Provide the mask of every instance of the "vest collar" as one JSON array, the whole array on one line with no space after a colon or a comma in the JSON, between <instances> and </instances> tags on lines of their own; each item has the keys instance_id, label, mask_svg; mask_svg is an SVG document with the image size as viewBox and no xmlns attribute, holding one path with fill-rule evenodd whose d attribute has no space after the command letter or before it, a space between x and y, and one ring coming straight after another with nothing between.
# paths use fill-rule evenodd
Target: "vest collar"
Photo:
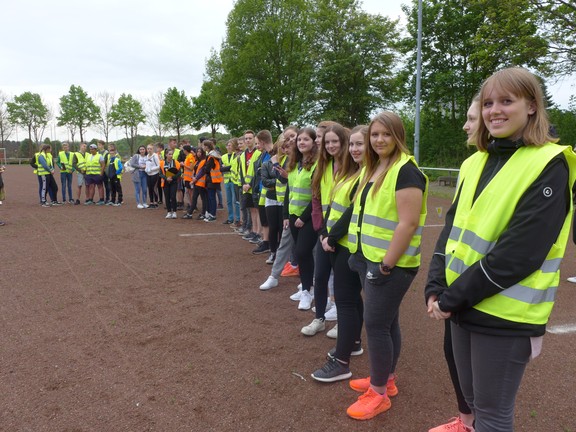
<instances>
[{"instance_id":1,"label":"vest collar","mask_svg":"<svg viewBox=\"0 0 576 432\"><path fill-rule=\"evenodd\" d=\"M518 148L525 146L524 142L521 139L514 141L508 139L500 138L494 138L488 145L487 151L489 155L508 156L512 155Z\"/></svg>"}]
</instances>

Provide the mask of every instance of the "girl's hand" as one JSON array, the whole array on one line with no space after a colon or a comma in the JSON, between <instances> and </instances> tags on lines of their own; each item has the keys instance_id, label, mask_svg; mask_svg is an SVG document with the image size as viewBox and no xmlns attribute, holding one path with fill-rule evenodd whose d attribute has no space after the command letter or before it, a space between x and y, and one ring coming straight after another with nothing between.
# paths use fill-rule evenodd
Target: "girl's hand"
<instances>
[{"instance_id":1,"label":"girl's hand","mask_svg":"<svg viewBox=\"0 0 576 432\"><path fill-rule=\"evenodd\" d=\"M444 312L440 310L439 305L437 300L436 300L432 302L430 298L428 303L429 305L428 311L429 309L429 315L430 317L437 320L443 320L447 319L451 317L451 312Z\"/></svg>"},{"instance_id":2,"label":"girl's hand","mask_svg":"<svg viewBox=\"0 0 576 432\"><path fill-rule=\"evenodd\" d=\"M168 177L167 176L166 181L171 182L172 182L172 177Z\"/></svg>"},{"instance_id":3,"label":"girl's hand","mask_svg":"<svg viewBox=\"0 0 576 432\"><path fill-rule=\"evenodd\" d=\"M275 166L274 168L278 173L281 177L286 178L288 178L288 174L286 170L280 166Z\"/></svg>"},{"instance_id":4,"label":"girl's hand","mask_svg":"<svg viewBox=\"0 0 576 432\"><path fill-rule=\"evenodd\" d=\"M283 222L283 229L288 229L289 227L289 219L284 219Z\"/></svg>"},{"instance_id":5,"label":"girl's hand","mask_svg":"<svg viewBox=\"0 0 576 432\"><path fill-rule=\"evenodd\" d=\"M325 252L335 252L335 248L329 245L328 242L328 237L324 237L321 243L323 248Z\"/></svg>"},{"instance_id":6,"label":"girl's hand","mask_svg":"<svg viewBox=\"0 0 576 432\"><path fill-rule=\"evenodd\" d=\"M302 228L304 226L304 222L299 218L297 218L294 224L296 228Z\"/></svg>"}]
</instances>

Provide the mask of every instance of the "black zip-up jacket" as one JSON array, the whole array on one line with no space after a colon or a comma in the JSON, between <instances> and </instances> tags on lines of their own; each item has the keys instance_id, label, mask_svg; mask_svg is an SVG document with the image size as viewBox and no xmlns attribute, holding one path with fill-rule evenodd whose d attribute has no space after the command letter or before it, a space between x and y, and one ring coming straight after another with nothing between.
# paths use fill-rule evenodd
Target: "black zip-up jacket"
<instances>
[{"instance_id":1,"label":"black zip-up jacket","mask_svg":"<svg viewBox=\"0 0 576 432\"><path fill-rule=\"evenodd\" d=\"M445 274L445 246L452 227L459 198L460 188L453 204L446 215L446 223L439 237L431 263L425 293L426 302L431 295L437 295L441 311L452 312L452 320L468 330L486 334L508 336L539 336L545 333L545 325L524 324L502 319L476 310L473 306L486 299L519 282L540 268L552 245L556 241L568 212L571 193L568 183L569 170L564 155L560 154L551 160L539 176L524 194L518 203L507 229L501 236L492 250L479 261L467 269L448 289ZM495 175L511 157L517 149L524 145L521 141L514 142L502 139L497 139L489 144L488 151L489 156L479 181L474 197L474 201Z\"/></svg>"}]
</instances>

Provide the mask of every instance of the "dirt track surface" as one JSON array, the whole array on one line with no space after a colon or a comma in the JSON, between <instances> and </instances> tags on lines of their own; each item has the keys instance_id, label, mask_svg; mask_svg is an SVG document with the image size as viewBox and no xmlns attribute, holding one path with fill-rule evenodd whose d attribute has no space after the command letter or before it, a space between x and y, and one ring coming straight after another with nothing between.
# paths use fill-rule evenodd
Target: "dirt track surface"
<instances>
[{"instance_id":1,"label":"dirt track surface","mask_svg":"<svg viewBox=\"0 0 576 432\"><path fill-rule=\"evenodd\" d=\"M278 287L263 293L257 288L270 273L264 255L252 256L252 247L222 224L225 212L218 212L218 221L210 224L194 220L164 220L164 210L137 210L129 177L124 179L125 207L69 206L42 209L38 204L37 181L28 166L10 167L4 175L7 194L0 216L8 224L0 229L0 321L1 325L0 370L0 431L164 431L365 431L424 432L458 413L442 352L442 325L426 317L423 299L423 287L432 250L443 223L435 208L448 209L448 200L430 198L423 247L423 265L401 308L403 349L397 372L400 394L392 400L392 410L364 423L349 419L344 411L358 396L345 382L323 385L311 379L309 374L324 363L325 353L335 344L323 334L308 338L300 334L300 328L313 320L313 313L298 311L296 303L289 300L299 280L282 277ZM546 334L542 355L529 365L518 396L516 411L516 431L559 432L576 431L575 401L576 334ZM550 326L576 323L576 286L562 281ZM562 268L562 279L576 274L574 245L570 244ZM352 358L354 378L368 375L368 355Z\"/></svg>"}]
</instances>

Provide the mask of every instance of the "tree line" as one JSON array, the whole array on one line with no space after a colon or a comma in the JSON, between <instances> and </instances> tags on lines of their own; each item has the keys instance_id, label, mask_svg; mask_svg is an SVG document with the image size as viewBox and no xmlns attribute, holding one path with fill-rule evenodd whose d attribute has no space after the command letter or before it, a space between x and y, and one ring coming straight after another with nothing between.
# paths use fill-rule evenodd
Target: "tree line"
<instances>
[{"instance_id":1,"label":"tree line","mask_svg":"<svg viewBox=\"0 0 576 432\"><path fill-rule=\"evenodd\" d=\"M81 141L87 128L96 128L108 142L111 128L121 128L132 153L137 144L138 128L146 123L159 138L170 132L178 137L188 129L209 128L213 136L221 126L234 135L248 129L269 129L278 132L290 124L314 124L321 120L331 119L349 127L367 122L376 110L390 109L400 113L411 138L414 125L417 14L418 0L403 6L405 22L365 12L359 0L237 0L228 17L226 35L220 48L212 51L206 62L203 84L197 97L187 96L183 90L173 87L142 102L126 93L117 98L105 92L90 98L80 86L72 85L68 93L60 98L58 126L65 126L73 139L78 135ZM456 165L472 151L465 146L461 129L469 105L484 79L500 68L512 66L527 67L541 76L543 83L576 72L576 4L562 0L423 0L422 86L421 111L421 164L437 166ZM12 99L0 94L0 139L4 142L15 124L27 130L29 143L38 143L51 115L39 95L27 92ZM549 96L549 113L563 142L576 144L576 102L573 98L567 109L557 108Z\"/></svg>"}]
</instances>

